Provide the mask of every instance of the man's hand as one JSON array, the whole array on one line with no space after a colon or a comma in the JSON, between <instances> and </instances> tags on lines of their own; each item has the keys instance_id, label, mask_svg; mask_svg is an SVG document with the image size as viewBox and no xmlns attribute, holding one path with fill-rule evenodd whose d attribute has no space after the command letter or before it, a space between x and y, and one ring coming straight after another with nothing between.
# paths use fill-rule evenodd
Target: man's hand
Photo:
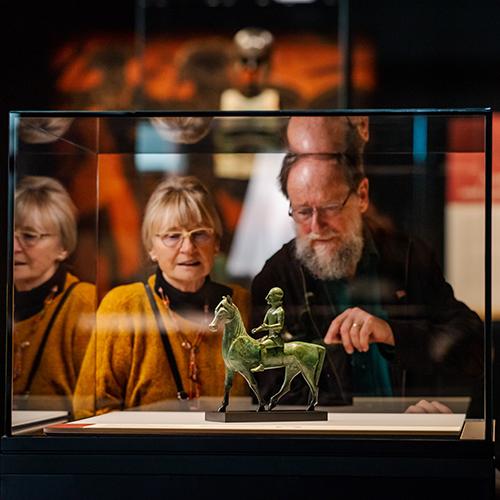
<instances>
[{"instance_id":1,"label":"man's hand","mask_svg":"<svg viewBox=\"0 0 500 500\"><path fill-rule=\"evenodd\" d=\"M432 401L430 402L426 400L422 400L417 403L408 407L405 411L405 413L425 413L429 414L441 413L451 414L452 410L444 404L437 401Z\"/></svg>"},{"instance_id":2,"label":"man's hand","mask_svg":"<svg viewBox=\"0 0 500 500\"><path fill-rule=\"evenodd\" d=\"M356 350L363 352L368 351L370 343L383 343L394 346L395 342L392 330L389 324L382 319L372 315L361 309L356 307L347 309L333 320L324 338L325 343L329 344L334 343L342 343L347 353L351 354Z\"/></svg>"}]
</instances>

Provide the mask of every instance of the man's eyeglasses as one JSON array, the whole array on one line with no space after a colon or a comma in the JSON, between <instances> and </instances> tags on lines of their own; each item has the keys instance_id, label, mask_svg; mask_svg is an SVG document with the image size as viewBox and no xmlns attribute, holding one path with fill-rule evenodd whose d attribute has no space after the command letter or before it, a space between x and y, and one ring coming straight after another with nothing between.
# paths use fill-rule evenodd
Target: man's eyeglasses
<instances>
[{"instance_id":1,"label":"man's eyeglasses","mask_svg":"<svg viewBox=\"0 0 500 500\"><path fill-rule=\"evenodd\" d=\"M319 217L320 216L327 220L332 219L339 215L342 211L350 197L355 191L354 189L350 189L345 198L341 203L332 203L327 205L316 207L303 206L303 207L294 208L290 205L288 213L297 223L304 223L310 221L315 211Z\"/></svg>"},{"instance_id":2,"label":"man's eyeglasses","mask_svg":"<svg viewBox=\"0 0 500 500\"><path fill-rule=\"evenodd\" d=\"M163 234L157 234L157 235L165 246L169 248L180 246L185 238L189 238L193 244L200 247L208 244L212 241L214 234L214 230L211 228L197 228L190 231L170 231Z\"/></svg>"},{"instance_id":3,"label":"man's eyeglasses","mask_svg":"<svg viewBox=\"0 0 500 500\"><path fill-rule=\"evenodd\" d=\"M40 233L35 231L21 230L15 230L14 233L15 237L23 247L33 247L37 245L41 240L48 237L53 236L53 234L49 233Z\"/></svg>"}]
</instances>

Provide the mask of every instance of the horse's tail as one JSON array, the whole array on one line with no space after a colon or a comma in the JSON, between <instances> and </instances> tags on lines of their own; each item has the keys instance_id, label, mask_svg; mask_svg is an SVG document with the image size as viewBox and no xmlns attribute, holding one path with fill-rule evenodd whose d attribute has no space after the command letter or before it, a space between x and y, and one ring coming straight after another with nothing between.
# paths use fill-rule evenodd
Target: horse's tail
<instances>
[{"instance_id":1,"label":"horse's tail","mask_svg":"<svg viewBox=\"0 0 500 500\"><path fill-rule=\"evenodd\" d=\"M319 385L319 379L321 375L322 369L324 362L326 354L326 348L323 346L318 345L317 347L318 357L318 361L316 365L315 370L314 376L315 386L318 387Z\"/></svg>"}]
</instances>

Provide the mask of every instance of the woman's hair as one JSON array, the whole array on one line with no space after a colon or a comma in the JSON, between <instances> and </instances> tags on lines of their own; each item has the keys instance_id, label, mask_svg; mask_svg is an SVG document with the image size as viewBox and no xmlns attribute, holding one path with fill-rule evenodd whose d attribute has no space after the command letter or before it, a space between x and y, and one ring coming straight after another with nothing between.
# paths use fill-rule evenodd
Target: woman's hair
<instances>
[{"instance_id":1,"label":"woman's hair","mask_svg":"<svg viewBox=\"0 0 500 500\"><path fill-rule=\"evenodd\" d=\"M57 231L64 249L71 255L77 245L76 208L68 193L61 183L53 178L41 176L25 176L17 186L15 194L15 226L20 227L31 227L35 229L40 228Z\"/></svg>"},{"instance_id":2,"label":"woman's hair","mask_svg":"<svg viewBox=\"0 0 500 500\"><path fill-rule=\"evenodd\" d=\"M174 227L183 227L197 225L213 228L219 241L222 236L222 225L213 200L209 192L203 184L194 176L172 176L158 185L149 199L146 208L142 226L142 235L143 243L147 251L151 250L154 235L162 233Z\"/></svg>"}]
</instances>

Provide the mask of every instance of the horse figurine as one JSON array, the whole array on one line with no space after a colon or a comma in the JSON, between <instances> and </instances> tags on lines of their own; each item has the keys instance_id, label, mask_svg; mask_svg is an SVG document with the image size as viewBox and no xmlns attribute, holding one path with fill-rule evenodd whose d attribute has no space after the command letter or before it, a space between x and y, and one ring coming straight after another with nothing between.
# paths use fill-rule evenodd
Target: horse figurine
<instances>
[{"instance_id":1,"label":"horse figurine","mask_svg":"<svg viewBox=\"0 0 500 500\"><path fill-rule=\"evenodd\" d=\"M326 351L325 347L311 343L301 342L289 342L284 344L282 356L269 357L261 354L263 347L260 341L253 338L247 333L239 311L230 296L224 296L215 309L214 317L209 327L212 331L216 330L219 323L224 323L224 330L222 342L222 353L225 365L225 380L224 397L218 412L224 412L229 403L229 395L233 382L234 372L239 372L245 379L256 396L258 401L258 411L265 411L265 404L262 398L252 370L261 365L265 370L285 367L285 378L279 391L271 397L268 407L268 411L275 407L281 397L289 391L292 380L301 372L310 390L310 396L307 410L312 411L318 402L318 385Z\"/></svg>"}]
</instances>

